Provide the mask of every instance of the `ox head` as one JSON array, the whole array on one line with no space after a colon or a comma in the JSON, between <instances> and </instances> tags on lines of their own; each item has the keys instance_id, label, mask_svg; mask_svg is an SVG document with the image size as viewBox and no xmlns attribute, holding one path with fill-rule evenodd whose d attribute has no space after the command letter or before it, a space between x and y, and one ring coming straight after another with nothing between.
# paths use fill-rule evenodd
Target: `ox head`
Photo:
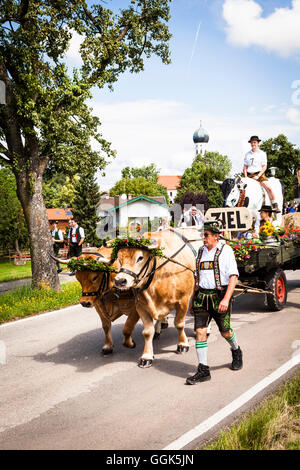
<instances>
[{"instance_id":1,"label":"ox head","mask_svg":"<svg viewBox=\"0 0 300 470\"><path fill-rule=\"evenodd\" d=\"M226 178L223 182L214 180L215 183L219 184L224 198L224 207L232 207L236 206L239 200L240 195L241 191L245 189L247 185L239 175L236 175L235 178Z\"/></svg>"},{"instance_id":2,"label":"ox head","mask_svg":"<svg viewBox=\"0 0 300 470\"><path fill-rule=\"evenodd\" d=\"M142 287L147 281L153 267L154 258L151 249L158 248L160 243L153 239L151 245L146 245L142 248L138 247L124 247L119 249L117 261L118 261L119 271L114 280L115 287L120 290L127 290L135 287Z\"/></svg>"},{"instance_id":3,"label":"ox head","mask_svg":"<svg viewBox=\"0 0 300 470\"><path fill-rule=\"evenodd\" d=\"M94 306L97 299L101 294L103 290L112 287L115 274L101 271L76 270L76 278L82 286L82 295L80 299L80 304L84 307L90 308ZM91 260L101 263L107 264L111 262L111 248L101 247L98 251L93 250L93 253L84 253L77 259L86 261ZM50 256L61 264L68 264L72 259L61 259Z\"/></svg>"}]
</instances>

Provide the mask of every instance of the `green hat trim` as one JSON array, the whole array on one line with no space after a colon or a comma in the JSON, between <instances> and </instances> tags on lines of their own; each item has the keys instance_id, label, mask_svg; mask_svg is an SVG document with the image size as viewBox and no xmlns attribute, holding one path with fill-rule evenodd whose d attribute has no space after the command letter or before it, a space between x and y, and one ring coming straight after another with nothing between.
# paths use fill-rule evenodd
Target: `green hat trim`
<instances>
[{"instance_id":1,"label":"green hat trim","mask_svg":"<svg viewBox=\"0 0 300 470\"><path fill-rule=\"evenodd\" d=\"M221 232L221 226L220 228L221 223L217 221L214 221L210 222L204 222L203 229L203 230L207 230L213 233L220 234Z\"/></svg>"}]
</instances>

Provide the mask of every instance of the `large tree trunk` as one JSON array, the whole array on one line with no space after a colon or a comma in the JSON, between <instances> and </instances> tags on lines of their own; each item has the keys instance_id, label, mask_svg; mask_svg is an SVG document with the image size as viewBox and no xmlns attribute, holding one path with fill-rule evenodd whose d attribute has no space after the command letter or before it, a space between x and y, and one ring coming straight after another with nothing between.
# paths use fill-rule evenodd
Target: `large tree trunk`
<instances>
[{"instance_id":1,"label":"large tree trunk","mask_svg":"<svg viewBox=\"0 0 300 470\"><path fill-rule=\"evenodd\" d=\"M57 274L55 261L50 256L53 250L52 241L50 233L47 215L42 195L42 170L36 166L33 170L21 170L16 175L18 196L22 205L29 232L30 240L31 263L32 269L32 287L46 288L49 287L53 289L60 290L59 278Z\"/></svg>"}]
</instances>

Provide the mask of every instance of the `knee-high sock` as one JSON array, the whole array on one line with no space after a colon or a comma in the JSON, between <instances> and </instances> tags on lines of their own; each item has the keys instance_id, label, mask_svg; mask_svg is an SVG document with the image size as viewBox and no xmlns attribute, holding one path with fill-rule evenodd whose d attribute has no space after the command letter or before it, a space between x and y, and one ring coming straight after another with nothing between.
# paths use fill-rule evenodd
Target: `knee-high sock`
<instances>
[{"instance_id":1,"label":"knee-high sock","mask_svg":"<svg viewBox=\"0 0 300 470\"><path fill-rule=\"evenodd\" d=\"M231 347L231 349L236 350L237 350L239 346L237 342L236 336L234 331L232 330L233 335L232 336L231 338L225 338L227 342L228 342Z\"/></svg>"},{"instance_id":2,"label":"knee-high sock","mask_svg":"<svg viewBox=\"0 0 300 470\"><path fill-rule=\"evenodd\" d=\"M199 363L204 364L202 365L207 365L207 340L203 341L196 341L196 351Z\"/></svg>"}]
</instances>

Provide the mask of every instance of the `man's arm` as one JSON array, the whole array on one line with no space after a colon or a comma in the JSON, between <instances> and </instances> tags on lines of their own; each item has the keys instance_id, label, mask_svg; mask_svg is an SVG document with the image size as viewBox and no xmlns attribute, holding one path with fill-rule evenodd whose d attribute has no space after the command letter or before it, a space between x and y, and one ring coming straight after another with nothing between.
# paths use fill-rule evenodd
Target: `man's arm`
<instances>
[{"instance_id":1,"label":"man's arm","mask_svg":"<svg viewBox=\"0 0 300 470\"><path fill-rule=\"evenodd\" d=\"M85 236L83 228L80 228L79 231L80 236L81 236L80 240L78 244L80 247L83 243L85 238Z\"/></svg>"},{"instance_id":2,"label":"man's arm","mask_svg":"<svg viewBox=\"0 0 300 470\"><path fill-rule=\"evenodd\" d=\"M224 313L227 311L231 297L232 297L235 287L237 283L238 277L237 275L231 275L229 279L229 281L226 292L224 297L220 302L218 310L219 313Z\"/></svg>"},{"instance_id":3,"label":"man's arm","mask_svg":"<svg viewBox=\"0 0 300 470\"><path fill-rule=\"evenodd\" d=\"M243 168L244 176L247 177L247 171L248 167L245 163Z\"/></svg>"}]
</instances>

